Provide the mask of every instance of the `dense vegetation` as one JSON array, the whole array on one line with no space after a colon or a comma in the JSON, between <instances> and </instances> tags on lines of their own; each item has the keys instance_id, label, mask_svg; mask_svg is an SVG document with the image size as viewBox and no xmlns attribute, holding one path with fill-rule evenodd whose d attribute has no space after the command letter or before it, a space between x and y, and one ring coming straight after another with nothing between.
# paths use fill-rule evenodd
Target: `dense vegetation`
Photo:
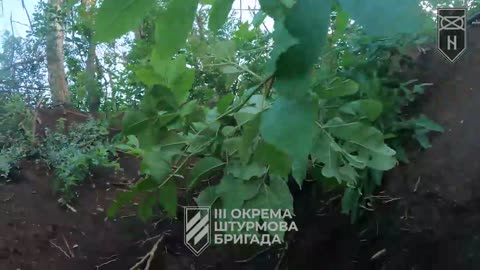
<instances>
[{"instance_id":1,"label":"dense vegetation","mask_svg":"<svg viewBox=\"0 0 480 270\"><path fill-rule=\"evenodd\" d=\"M421 148L429 148L428 132L442 132L442 128L423 115L406 115L403 111L422 94L426 85L405 75L422 45L434 38L435 25L427 8L446 4L422 1L423 10L417 0L398 1L312 0L260 0L261 9L253 11L251 23L240 21L231 10L233 0L141 0L65 1L52 1L38 5L27 37L19 37L7 32L3 37L0 59L0 176L6 179L23 158L40 159L54 169L57 177L54 185L60 192L64 203L75 198L75 187L87 177L92 166L119 166L112 160L118 151L136 156L142 161L142 177L131 190L120 195L108 214L112 215L140 194L139 217L149 219L158 205L171 216L176 216L178 179L198 204L229 209L246 208L293 209L294 198L289 189L289 181L301 188L306 180L313 180L327 190L335 189L343 194L342 212L356 219L371 208L372 195L382 183L382 175L400 162L409 162L402 145L409 139L415 139ZM90 121L63 133L61 120L56 131L47 132L46 138L39 141L34 134L36 122L35 108L60 105L98 115L113 126L122 117L122 133L111 140L105 122ZM264 23L273 18L273 30ZM212 175L222 177L210 181Z\"/></svg>"}]
</instances>

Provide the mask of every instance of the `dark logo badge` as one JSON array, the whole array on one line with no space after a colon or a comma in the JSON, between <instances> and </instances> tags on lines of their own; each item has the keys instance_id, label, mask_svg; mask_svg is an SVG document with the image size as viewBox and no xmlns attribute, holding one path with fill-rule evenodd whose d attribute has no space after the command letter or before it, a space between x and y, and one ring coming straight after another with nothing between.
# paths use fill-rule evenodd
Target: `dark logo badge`
<instances>
[{"instance_id":1,"label":"dark logo badge","mask_svg":"<svg viewBox=\"0 0 480 270\"><path fill-rule=\"evenodd\" d=\"M184 220L184 242L187 247L197 256L198 256L209 246L210 242L210 207L185 207L184 210L185 215Z\"/></svg>"},{"instance_id":2,"label":"dark logo badge","mask_svg":"<svg viewBox=\"0 0 480 270\"><path fill-rule=\"evenodd\" d=\"M438 41L438 48L443 55L452 63L457 60L466 49L466 40L467 36L466 29L466 9L462 8L442 8L437 10L437 19Z\"/></svg>"}]
</instances>

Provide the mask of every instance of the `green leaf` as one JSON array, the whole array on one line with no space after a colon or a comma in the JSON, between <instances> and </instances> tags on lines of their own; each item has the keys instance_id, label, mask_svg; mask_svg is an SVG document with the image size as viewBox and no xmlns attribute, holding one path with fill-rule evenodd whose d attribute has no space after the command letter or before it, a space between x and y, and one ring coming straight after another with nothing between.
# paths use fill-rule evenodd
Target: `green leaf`
<instances>
[{"instance_id":1,"label":"green leaf","mask_svg":"<svg viewBox=\"0 0 480 270\"><path fill-rule=\"evenodd\" d=\"M274 26L275 31L273 33L273 38L275 45L272 50L270 54L270 59L267 65L267 70L269 74L274 73L276 68L278 58L284 53L291 47L295 45L299 42L295 37L293 37L285 27L282 21L275 21Z\"/></svg>"},{"instance_id":2,"label":"green leaf","mask_svg":"<svg viewBox=\"0 0 480 270\"><path fill-rule=\"evenodd\" d=\"M305 158L301 160L294 160L292 166L292 175L301 190L304 181L306 177L308 166L308 157Z\"/></svg>"},{"instance_id":3,"label":"green leaf","mask_svg":"<svg viewBox=\"0 0 480 270\"><path fill-rule=\"evenodd\" d=\"M151 87L158 84L162 84L163 81L157 75L151 67L146 68L142 68L138 67L134 72L137 79L149 87Z\"/></svg>"},{"instance_id":4,"label":"green leaf","mask_svg":"<svg viewBox=\"0 0 480 270\"><path fill-rule=\"evenodd\" d=\"M163 151L158 148L153 149L153 150L145 152L144 158L141 165L144 172L152 176L153 179L160 185L166 177L171 173L171 161L173 157L176 153L173 151Z\"/></svg>"},{"instance_id":5,"label":"green leaf","mask_svg":"<svg viewBox=\"0 0 480 270\"><path fill-rule=\"evenodd\" d=\"M280 1L276 0L259 0L260 5L262 10L277 21L283 17L285 12L286 12L287 7Z\"/></svg>"},{"instance_id":6,"label":"green leaf","mask_svg":"<svg viewBox=\"0 0 480 270\"><path fill-rule=\"evenodd\" d=\"M257 28L258 27L263 23L267 16L267 14L261 10L254 15L254 16L252 20L252 25Z\"/></svg>"},{"instance_id":7,"label":"green leaf","mask_svg":"<svg viewBox=\"0 0 480 270\"><path fill-rule=\"evenodd\" d=\"M261 134L265 141L273 145L282 151L287 153L293 160L304 160L308 155L313 144L314 133L318 110L318 103L313 99L305 98L301 100L289 99L280 97L269 110L262 114L260 130Z\"/></svg>"},{"instance_id":8,"label":"green leaf","mask_svg":"<svg viewBox=\"0 0 480 270\"><path fill-rule=\"evenodd\" d=\"M145 16L154 8L156 1L154 0L124 0L120 1L116 0L104 0L101 5L97 13L95 20L95 41L100 42L109 42L117 38L139 26Z\"/></svg>"},{"instance_id":9,"label":"green leaf","mask_svg":"<svg viewBox=\"0 0 480 270\"><path fill-rule=\"evenodd\" d=\"M284 21L285 27L292 37L298 40L298 44L291 46L276 59L272 58L276 63L276 69L275 73L276 79L274 87L283 97L296 98L302 97L309 91L310 81L313 65L317 62L327 38L327 32L330 24L331 0L318 1L316 0L298 0L288 13ZM286 47L284 45L275 40L275 47ZM288 44L292 43L289 39Z\"/></svg>"},{"instance_id":10,"label":"green leaf","mask_svg":"<svg viewBox=\"0 0 480 270\"><path fill-rule=\"evenodd\" d=\"M343 196L342 199L341 206L342 204L342 213L347 214L354 210L353 209L358 207L358 201L360 197L360 194L359 194L357 189L352 188L348 187L345 191Z\"/></svg>"},{"instance_id":11,"label":"green leaf","mask_svg":"<svg viewBox=\"0 0 480 270\"><path fill-rule=\"evenodd\" d=\"M170 180L167 182L160 188L158 201L165 210L170 216L175 217L177 216L177 190L175 182L172 180Z\"/></svg>"},{"instance_id":12,"label":"green leaf","mask_svg":"<svg viewBox=\"0 0 480 270\"><path fill-rule=\"evenodd\" d=\"M122 120L123 132L127 135L135 135L147 128L151 120L151 118L147 117L144 113L136 111L128 111L124 116Z\"/></svg>"},{"instance_id":13,"label":"green leaf","mask_svg":"<svg viewBox=\"0 0 480 270\"><path fill-rule=\"evenodd\" d=\"M141 220L145 222L153 216L153 207L155 206L156 202L156 198L153 196L148 196L139 204L138 209L138 216Z\"/></svg>"},{"instance_id":14,"label":"green leaf","mask_svg":"<svg viewBox=\"0 0 480 270\"><path fill-rule=\"evenodd\" d=\"M291 8L296 4L297 0L280 0L280 2L288 8Z\"/></svg>"},{"instance_id":15,"label":"green leaf","mask_svg":"<svg viewBox=\"0 0 480 270\"><path fill-rule=\"evenodd\" d=\"M342 35L345 31L348 25L349 21L349 17L347 13L343 11L337 11L337 14L335 22L335 35Z\"/></svg>"},{"instance_id":16,"label":"green leaf","mask_svg":"<svg viewBox=\"0 0 480 270\"><path fill-rule=\"evenodd\" d=\"M352 95L356 93L359 89L359 85L354 81L350 80L341 80L340 78L336 78L326 87L320 87L315 89L316 92L320 98L327 99L345 96Z\"/></svg>"},{"instance_id":17,"label":"green leaf","mask_svg":"<svg viewBox=\"0 0 480 270\"><path fill-rule=\"evenodd\" d=\"M365 161L365 164L370 168L378 170L385 171L389 170L395 167L398 163L394 155L389 155L381 154L370 151L364 150L366 149L362 149L360 150L359 151L359 158Z\"/></svg>"},{"instance_id":18,"label":"green leaf","mask_svg":"<svg viewBox=\"0 0 480 270\"><path fill-rule=\"evenodd\" d=\"M205 157L197 162L193 168L191 172L190 177L188 188L190 189L194 187L197 183L200 178L213 171L217 170L222 167L225 163L222 161L216 158L212 157Z\"/></svg>"},{"instance_id":19,"label":"green leaf","mask_svg":"<svg viewBox=\"0 0 480 270\"><path fill-rule=\"evenodd\" d=\"M237 128L233 126L226 126L223 128L222 129L221 133L226 137L230 137L234 135L237 130Z\"/></svg>"},{"instance_id":20,"label":"green leaf","mask_svg":"<svg viewBox=\"0 0 480 270\"><path fill-rule=\"evenodd\" d=\"M354 144L362 147L368 150L382 155L391 156L395 155L395 151L389 147L384 143L383 134L377 129L359 122L351 123L346 123L338 117L334 118L327 122L328 130L335 136L341 139L346 140Z\"/></svg>"},{"instance_id":21,"label":"green leaf","mask_svg":"<svg viewBox=\"0 0 480 270\"><path fill-rule=\"evenodd\" d=\"M229 93L220 98L220 99L217 104L217 109L220 114L221 114L225 113L230 105L233 101L234 99L234 95L231 93Z\"/></svg>"},{"instance_id":22,"label":"green leaf","mask_svg":"<svg viewBox=\"0 0 480 270\"><path fill-rule=\"evenodd\" d=\"M422 30L427 17L420 6L420 0L404 0L400 6L397 0L384 0L380 1L376 0L340 0L343 10L347 12L355 22L360 24L365 30L367 34L374 36L392 36L398 34L415 34ZM375 13L375 17L371 15Z\"/></svg>"},{"instance_id":23,"label":"green leaf","mask_svg":"<svg viewBox=\"0 0 480 270\"><path fill-rule=\"evenodd\" d=\"M360 116L366 116L370 121L374 121L381 115L383 108L382 103L375 100L367 99L365 100L360 100L354 101L347 103L340 107L340 111L348 114Z\"/></svg>"},{"instance_id":24,"label":"green leaf","mask_svg":"<svg viewBox=\"0 0 480 270\"><path fill-rule=\"evenodd\" d=\"M219 41L214 43L210 48L209 52L215 57L219 60L232 60L235 58L236 52L236 45L234 41L230 40L222 40L224 41Z\"/></svg>"},{"instance_id":25,"label":"green leaf","mask_svg":"<svg viewBox=\"0 0 480 270\"><path fill-rule=\"evenodd\" d=\"M270 173L280 176L286 176L289 174L292 163L290 159L287 154L279 150L272 145L262 141L260 141L255 151L253 159L257 162L263 165L268 166Z\"/></svg>"},{"instance_id":26,"label":"green leaf","mask_svg":"<svg viewBox=\"0 0 480 270\"><path fill-rule=\"evenodd\" d=\"M261 166L260 164L253 162L247 165L243 165L239 162L234 161L230 163L229 164L226 169L225 172L237 178L245 180L249 180L254 177L260 177L264 175L267 171L267 169L265 166Z\"/></svg>"},{"instance_id":27,"label":"green leaf","mask_svg":"<svg viewBox=\"0 0 480 270\"><path fill-rule=\"evenodd\" d=\"M427 135L428 131L426 130L415 130L414 137L419 143L423 149L427 149L431 147L433 147L432 146L429 139Z\"/></svg>"},{"instance_id":28,"label":"green leaf","mask_svg":"<svg viewBox=\"0 0 480 270\"><path fill-rule=\"evenodd\" d=\"M133 191L129 190L124 192L119 193L115 199L115 202L108 208L107 213L107 217L112 218L117 215L117 214L121 207L131 202L135 194Z\"/></svg>"},{"instance_id":29,"label":"green leaf","mask_svg":"<svg viewBox=\"0 0 480 270\"><path fill-rule=\"evenodd\" d=\"M128 144L134 146L135 148L139 148L140 144L136 136L134 135L129 135L127 136Z\"/></svg>"},{"instance_id":30,"label":"green leaf","mask_svg":"<svg viewBox=\"0 0 480 270\"><path fill-rule=\"evenodd\" d=\"M257 138L259 133L260 117L255 117L252 121L245 123L242 127L242 141L240 149L239 148L240 159L244 164L248 163L249 160L253 150L252 144L253 145L255 141L255 138Z\"/></svg>"},{"instance_id":31,"label":"green leaf","mask_svg":"<svg viewBox=\"0 0 480 270\"><path fill-rule=\"evenodd\" d=\"M162 59L167 59L177 52L184 46L187 38L192 28L198 4L198 0L171 0L167 6L166 10L162 11L158 17L155 26L155 34L156 48L158 52L158 56Z\"/></svg>"},{"instance_id":32,"label":"green leaf","mask_svg":"<svg viewBox=\"0 0 480 270\"><path fill-rule=\"evenodd\" d=\"M444 128L442 126L435 122L430 119L424 115L422 114L415 120L414 121L415 126L418 127L423 128L430 131L443 132L444 132Z\"/></svg>"},{"instance_id":33,"label":"green leaf","mask_svg":"<svg viewBox=\"0 0 480 270\"><path fill-rule=\"evenodd\" d=\"M289 210L293 215L293 197L291 194L287 184L283 179L276 177L270 177L270 181L269 185L262 183L256 196L246 202L244 208L251 209L268 209L273 211L280 210ZM278 231L269 231L270 234L278 234L283 240L284 232ZM271 218L274 220L279 221L278 218ZM267 222L269 220L263 220Z\"/></svg>"},{"instance_id":34,"label":"green leaf","mask_svg":"<svg viewBox=\"0 0 480 270\"><path fill-rule=\"evenodd\" d=\"M216 0L213 4L213 5L210 11L209 18L208 26L211 31L214 32L218 31L224 24L225 23L227 19L233 4L234 0Z\"/></svg>"},{"instance_id":35,"label":"green leaf","mask_svg":"<svg viewBox=\"0 0 480 270\"><path fill-rule=\"evenodd\" d=\"M233 138L228 138L223 141L222 150L223 151L225 151L229 156L234 154L234 153L240 149L242 142L242 138L240 137L231 137Z\"/></svg>"},{"instance_id":36,"label":"green leaf","mask_svg":"<svg viewBox=\"0 0 480 270\"><path fill-rule=\"evenodd\" d=\"M237 209L243 206L244 201L251 199L258 193L261 181L245 181L242 179L234 177L230 175L225 175L222 179L220 183L217 187L217 194L219 194L222 200L223 204L223 208L230 209Z\"/></svg>"},{"instance_id":37,"label":"green leaf","mask_svg":"<svg viewBox=\"0 0 480 270\"><path fill-rule=\"evenodd\" d=\"M186 117L196 112L199 106L197 100L191 100L183 105L180 109L180 112L179 112L182 117Z\"/></svg>"},{"instance_id":38,"label":"green leaf","mask_svg":"<svg viewBox=\"0 0 480 270\"><path fill-rule=\"evenodd\" d=\"M191 88L195 78L195 70L187 68L187 64L185 55L178 55L175 59L171 59L165 60L161 58L161 53L157 50L153 50L151 58L151 63L156 73L160 76L159 80L161 81L163 86L168 87L172 92L175 97L177 103L181 104L187 101L189 95L189 91Z\"/></svg>"},{"instance_id":39,"label":"green leaf","mask_svg":"<svg viewBox=\"0 0 480 270\"><path fill-rule=\"evenodd\" d=\"M198 206L212 206L219 197L216 190L216 186L209 186L203 190L195 200Z\"/></svg>"}]
</instances>

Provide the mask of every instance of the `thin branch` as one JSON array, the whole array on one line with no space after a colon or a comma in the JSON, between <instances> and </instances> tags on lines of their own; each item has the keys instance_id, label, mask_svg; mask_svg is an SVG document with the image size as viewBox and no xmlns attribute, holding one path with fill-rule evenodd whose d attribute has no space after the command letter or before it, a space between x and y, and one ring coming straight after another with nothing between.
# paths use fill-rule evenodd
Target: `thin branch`
<instances>
[{"instance_id":1,"label":"thin branch","mask_svg":"<svg viewBox=\"0 0 480 270\"><path fill-rule=\"evenodd\" d=\"M95 266L97 270L104 266L109 264L118 260L118 258L114 258L112 259L107 261L101 264Z\"/></svg>"},{"instance_id":2,"label":"thin branch","mask_svg":"<svg viewBox=\"0 0 480 270\"><path fill-rule=\"evenodd\" d=\"M21 0L22 6L26 14L28 21L29 21L30 29L32 29L32 23L28 10L27 11L24 1L25 0Z\"/></svg>"},{"instance_id":3,"label":"thin branch","mask_svg":"<svg viewBox=\"0 0 480 270\"><path fill-rule=\"evenodd\" d=\"M131 266L130 270L134 270L139 269L139 268L143 263L147 262L145 267L144 270L149 270L154 257L160 243L163 240L164 236L161 236L163 237L159 238L152 248L146 255L142 257L143 258L132 267Z\"/></svg>"},{"instance_id":4,"label":"thin branch","mask_svg":"<svg viewBox=\"0 0 480 270\"><path fill-rule=\"evenodd\" d=\"M63 253L67 258L71 259L71 258L62 248L57 245L51 240L49 242L55 247Z\"/></svg>"}]
</instances>

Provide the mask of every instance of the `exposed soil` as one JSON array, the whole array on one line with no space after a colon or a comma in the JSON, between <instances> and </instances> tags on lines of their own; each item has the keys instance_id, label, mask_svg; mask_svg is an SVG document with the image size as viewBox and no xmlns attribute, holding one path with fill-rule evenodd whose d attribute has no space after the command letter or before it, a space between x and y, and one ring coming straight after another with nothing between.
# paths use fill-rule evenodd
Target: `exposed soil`
<instances>
[{"instance_id":1,"label":"exposed soil","mask_svg":"<svg viewBox=\"0 0 480 270\"><path fill-rule=\"evenodd\" d=\"M377 205L378 210L353 227L347 217L339 214L339 201L330 194L314 200L315 187L296 192L296 202L305 207L296 207L299 232L289 236L289 249L284 251L275 247L260 253L258 248L211 247L199 257L192 256L183 245L183 230L181 221L159 217L146 224L140 222L128 208L115 220L106 220L105 211L127 183L138 179L138 162L128 157L120 158L124 172L98 171L79 190L81 196L71 205L75 210L60 206L51 186L53 176L47 168L32 161L25 161L11 182L0 185L0 269L44 269L128 269L150 250L160 234L165 235L159 246L151 269L275 269L280 258L284 258L282 266L291 269L380 269L384 270L459 269L477 269L480 262L480 150L480 78L480 34L480 29L469 29L468 50L455 64L449 64L435 49L420 58L419 81L433 83L425 97L415 110L425 114L445 127L446 133L432 137L432 148L422 151L415 148L409 152L410 163L400 166L388 174L385 180L385 194L401 199L391 203ZM89 115L59 108L40 110L37 131L41 136L45 127L54 128L57 118L66 117L67 124L85 121Z\"/></svg>"}]
</instances>

